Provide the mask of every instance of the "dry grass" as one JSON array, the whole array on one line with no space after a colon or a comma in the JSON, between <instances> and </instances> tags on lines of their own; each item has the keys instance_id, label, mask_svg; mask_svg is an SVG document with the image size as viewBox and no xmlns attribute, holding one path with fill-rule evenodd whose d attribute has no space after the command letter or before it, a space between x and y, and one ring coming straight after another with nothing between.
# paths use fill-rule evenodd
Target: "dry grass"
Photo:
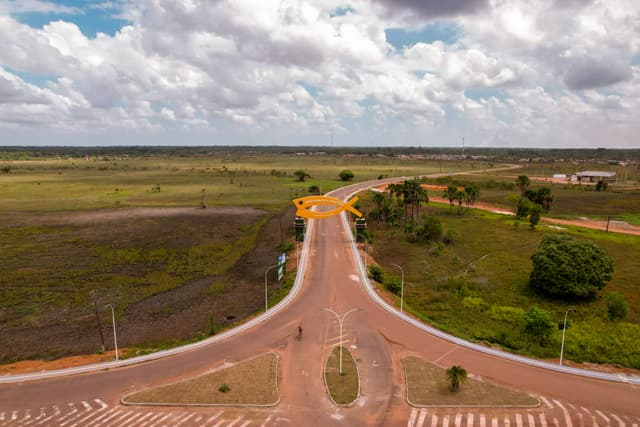
<instances>
[{"instance_id":1,"label":"dry grass","mask_svg":"<svg viewBox=\"0 0 640 427\"><path fill-rule=\"evenodd\" d=\"M462 384L459 390L455 392L451 391L445 370L416 357L404 357L402 360L406 377L408 401L412 404L418 406L482 406L486 407L499 406L516 406L520 407L537 406L539 402L534 398L524 393L514 391L469 378Z\"/></svg>"},{"instance_id":2,"label":"dry grass","mask_svg":"<svg viewBox=\"0 0 640 427\"><path fill-rule=\"evenodd\" d=\"M231 367L206 374L190 379L162 386L152 388L123 397L122 402L126 404L177 405L248 405L263 406L276 404L279 400L277 386L277 374L278 358L275 354L269 353L238 364ZM226 393L218 390L226 384L229 389Z\"/></svg>"},{"instance_id":3,"label":"dry grass","mask_svg":"<svg viewBox=\"0 0 640 427\"><path fill-rule=\"evenodd\" d=\"M343 346L343 371L341 376L339 369L340 347L336 346L332 351L328 358L325 370L325 380L329 394L335 403L341 405L348 405L357 399L359 392L359 380L357 368L353 357L347 348Z\"/></svg>"}]
</instances>

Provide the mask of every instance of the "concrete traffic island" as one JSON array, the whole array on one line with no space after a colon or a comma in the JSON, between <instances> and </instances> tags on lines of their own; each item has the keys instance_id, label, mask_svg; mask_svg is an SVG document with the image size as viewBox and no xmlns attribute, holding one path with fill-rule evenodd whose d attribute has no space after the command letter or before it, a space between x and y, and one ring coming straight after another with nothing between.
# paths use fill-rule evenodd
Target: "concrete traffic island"
<instances>
[{"instance_id":1,"label":"concrete traffic island","mask_svg":"<svg viewBox=\"0 0 640 427\"><path fill-rule=\"evenodd\" d=\"M259 407L276 405L279 401L277 378L279 357L271 352L251 359L192 378L135 392L124 396L120 402L126 405L175 406L255 406Z\"/></svg>"},{"instance_id":2,"label":"concrete traffic island","mask_svg":"<svg viewBox=\"0 0 640 427\"><path fill-rule=\"evenodd\" d=\"M402 360L407 390L407 401L410 405L418 407L527 407L539 407L539 400L527 394L487 383L481 380L468 377L460 386L458 390L452 391L450 382L447 377L446 370L417 357L405 356Z\"/></svg>"},{"instance_id":3,"label":"concrete traffic island","mask_svg":"<svg viewBox=\"0 0 640 427\"><path fill-rule=\"evenodd\" d=\"M337 405L342 406L350 406L359 396L360 383L358 370L354 359L350 352L346 347L342 347L342 373L340 370L340 346L335 346L331 352L326 363L324 373L324 380L327 392L332 402Z\"/></svg>"}]
</instances>

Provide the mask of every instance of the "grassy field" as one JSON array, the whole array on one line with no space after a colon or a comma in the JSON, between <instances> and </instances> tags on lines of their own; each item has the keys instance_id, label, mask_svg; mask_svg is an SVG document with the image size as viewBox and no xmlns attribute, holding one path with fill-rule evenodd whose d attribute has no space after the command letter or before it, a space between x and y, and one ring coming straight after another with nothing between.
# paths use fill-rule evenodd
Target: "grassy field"
<instances>
[{"instance_id":1,"label":"grassy field","mask_svg":"<svg viewBox=\"0 0 640 427\"><path fill-rule=\"evenodd\" d=\"M139 405L151 404L160 405L250 405L258 406L273 405L278 402L277 376L278 358L275 354L266 354L222 370L217 371L186 380L145 390L125 396L122 401L126 404Z\"/></svg>"},{"instance_id":2,"label":"grassy field","mask_svg":"<svg viewBox=\"0 0 640 427\"><path fill-rule=\"evenodd\" d=\"M340 347L338 346L333 348L326 363L325 372L325 382L329 393L334 402L339 405L349 405L358 398L359 390L359 380L358 371L353 357L347 348L343 346L342 375L340 372L339 366L340 356Z\"/></svg>"},{"instance_id":3,"label":"grassy field","mask_svg":"<svg viewBox=\"0 0 640 427\"><path fill-rule=\"evenodd\" d=\"M273 263L282 240L292 236L293 198L308 194L309 185L317 185L325 192L343 185L337 174L346 167L355 173L355 181L374 179L381 175L406 175L436 172L442 168L442 162L366 155L304 155L255 152L249 149L240 151L164 155L161 151L132 156L124 154L71 158L67 156L3 161L0 181L0 363L26 359L52 359L68 355L94 353L102 348L93 301L95 297L107 349L112 345L110 313L103 306L108 303L115 306L119 343L127 357L202 339L231 326L261 310L264 305L262 288L264 267ZM292 274L282 286L270 280L270 307L285 296L292 284ZM481 168L481 162L458 162L447 167L453 170ZM298 182L292 173L301 168L312 176L305 182ZM203 198L209 209L198 209Z\"/></svg>"},{"instance_id":4,"label":"grassy field","mask_svg":"<svg viewBox=\"0 0 640 427\"><path fill-rule=\"evenodd\" d=\"M451 245L410 243L406 240L402 226L393 227L369 221L369 229L373 235L372 255L391 276L397 274L391 263L402 265L406 273L404 308L422 319L456 335L472 340L500 346L512 351L545 358L554 358L559 356L561 330L556 330L547 344L542 345L524 333L523 312L531 306L537 305L551 311L554 321L561 321L568 306L574 306L577 310L569 315L571 325L566 334L565 357L580 362L611 363L640 369L640 290L637 279L640 275L640 263L636 255L640 250L640 238L572 227L559 229L541 226L533 233L524 222L520 224L513 218L472 209L460 217L446 206L431 203L423 212L439 217L444 230L453 230L455 237ZM560 302L532 292L527 285L532 266L530 258L542 235L559 232L594 241L615 260L615 272L612 280L594 300ZM607 317L606 295L613 291L623 294L629 307L628 314L624 322L610 322ZM372 209L371 194L365 194L361 203L365 211Z\"/></svg>"},{"instance_id":5,"label":"grassy field","mask_svg":"<svg viewBox=\"0 0 640 427\"><path fill-rule=\"evenodd\" d=\"M530 407L538 405L538 400L526 394L483 382L471 377L473 373L468 373L469 376L456 392L450 389L450 383L446 375L446 370L418 358L409 356L402 359L407 387L407 399L412 405L421 406L472 406L495 407L505 406Z\"/></svg>"}]
</instances>

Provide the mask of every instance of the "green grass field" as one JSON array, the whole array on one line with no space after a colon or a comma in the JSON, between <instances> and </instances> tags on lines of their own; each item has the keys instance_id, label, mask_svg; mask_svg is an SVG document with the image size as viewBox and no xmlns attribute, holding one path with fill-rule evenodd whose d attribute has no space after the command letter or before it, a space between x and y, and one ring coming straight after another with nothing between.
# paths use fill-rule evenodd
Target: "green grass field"
<instances>
[{"instance_id":1,"label":"green grass field","mask_svg":"<svg viewBox=\"0 0 640 427\"><path fill-rule=\"evenodd\" d=\"M531 305L538 305L550 311L555 322L561 321L567 308L573 305L577 311L570 313L571 327L567 330L565 356L576 361L617 364L640 369L640 286L636 280L640 275L640 263L636 255L640 249L640 237L570 227L563 230L540 226L533 233L525 222L519 224L513 218L472 209L462 216L457 215L446 206L431 204L423 212L439 217L445 230L454 230L456 237L451 245L408 243L401 226L394 227L369 221L369 229L373 235L372 254L390 276L397 274L391 263L396 263L404 267L406 275L404 308L422 319L456 335L476 341L481 341L517 352L545 358L559 357L561 331L556 329L549 343L543 346L525 334L522 315ZM614 259L615 271L613 279L594 300L560 302L532 292L527 285L532 266L530 256L544 234L563 232L594 241ZM623 293L629 307L629 312L624 322L610 322L607 318L606 294L613 291ZM369 194L364 196L363 207L366 211L373 207Z\"/></svg>"}]
</instances>

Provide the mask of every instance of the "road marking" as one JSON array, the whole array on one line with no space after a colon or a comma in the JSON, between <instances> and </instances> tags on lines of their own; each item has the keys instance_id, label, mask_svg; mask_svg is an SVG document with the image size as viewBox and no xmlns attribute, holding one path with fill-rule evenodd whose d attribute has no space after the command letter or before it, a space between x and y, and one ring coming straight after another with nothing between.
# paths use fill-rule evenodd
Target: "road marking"
<instances>
[{"instance_id":1,"label":"road marking","mask_svg":"<svg viewBox=\"0 0 640 427\"><path fill-rule=\"evenodd\" d=\"M251 420L248 420L246 421L241 425L238 427L247 427L251 422Z\"/></svg>"},{"instance_id":2,"label":"road marking","mask_svg":"<svg viewBox=\"0 0 640 427\"><path fill-rule=\"evenodd\" d=\"M625 427L626 425L621 418L614 414L610 414L612 417L618 421L619 427Z\"/></svg>"},{"instance_id":3,"label":"road marking","mask_svg":"<svg viewBox=\"0 0 640 427\"><path fill-rule=\"evenodd\" d=\"M445 415L444 414L443 419L442 427L448 427L449 423L449 415Z\"/></svg>"},{"instance_id":4,"label":"road marking","mask_svg":"<svg viewBox=\"0 0 640 427\"><path fill-rule=\"evenodd\" d=\"M77 407L76 409L74 403L68 403L69 407L73 409L72 410L56 420L60 423L61 421L78 412L78 411Z\"/></svg>"},{"instance_id":5,"label":"road marking","mask_svg":"<svg viewBox=\"0 0 640 427\"><path fill-rule=\"evenodd\" d=\"M458 413L456 415L454 423L455 427L460 427L461 424L462 414Z\"/></svg>"},{"instance_id":6,"label":"road marking","mask_svg":"<svg viewBox=\"0 0 640 427\"><path fill-rule=\"evenodd\" d=\"M510 427L511 423L510 424L510 419L506 416L505 415L504 422L504 426L506 427Z\"/></svg>"},{"instance_id":7,"label":"road marking","mask_svg":"<svg viewBox=\"0 0 640 427\"><path fill-rule=\"evenodd\" d=\"M270 421L273 416L271 413L266 420L265 420L261 426L262 427L266 427L267 423Z\"/></svg>"},{"instance_id":8,"label":"road marking","mask_svg":"<svg viewBox=\"0 0 640 427\"><path fill-rule=\"evenodd\" d=\"M581 407L582 412L583 411L589 415L591 415L591 413L587 408L583 407Z\"/></svg>"},{"instance_id":9,"label":"road marking","mask_svg":"<svg viewBox=\"0 0 640 427\"><path fill-rule=\"evenodd\" d=\"M560 427L560 425L559 421L555 416L553 419L553 425L556 427Z\"/></svg>"},{"instance_id":10,"label":"road marking","mask_svg":"<svg viewBox=\"0 0 640 427\"><path fill-rule=\"evenodd\" d=\"M567 410L559 401L555 400L553 400L554 403L558 405L558 407L560 407L563 413L565 420L566 426L569 427L573 427L572 422L570 418L569 414Z\"/></svg>"},{"instance_id":11,"label":"road marking","mask_svg":"<svg viewBox=\"0 0 640 427\"><path fill-rule=\"evenodd\" d=\"M166 414L158 419L156 424L152 424L152 426L158 425L158 424L163 422L165 419L169 418L172 414L170 413L168 414Z\"/></svg>"},{"instance_id":12,"label":"road marking","mask_svg":"<svg viewBox=\"0 0 640 427\"><path fill-rule=\"evenodd\" d=\"M90 418L95 416L101 412L109 406L107 406L105 405L96 411L91 413L85 417L79 420L75 423L68 427L75 427L79 425L83 422Z\"/></svg>"},{"instance_id":13,"label":"road marking","mask_svg":"<svg viewBox=\"0 0 640 427\"><path fill-rule=\"evenodd\" d=\"M486 421L485 416L486 415L482 414L480 416L480 427L486 427Z\"/></svg>"},{"instance_id":14,"label":"road marking","mask_svg":"<svg viewBox=\"0 0 640 427\"><path fill-rule=\"evenodd\" d=\"M584 422L584 417L582 413L580 412L578 412L579 422L579 426L581 427L585 427Z\"/></svg>"},{"instance_id":15,"label":"road marking","mask_svg":"<svg viewBox=\"0 0 640 427\"><path fill-rule=\"evenodd\" d=\"M416 427L422 427L423 424L427 415L427 410L425 409L421 409L420 411L420 415L418 419L418 421Z\"/></svg>"},{"instance_id":16,"label":"road marking","mask_svg":"<svg viewBox=\"0 0 640 427\"><path fill-rule=\"evenodd\" d=\"M215 420L219 417L225 412L223 411L221 411L216 414L210 417L205 423L206 424L207 424L214 421ZM268 420L267 421L272 417L270 416Z\"/></svg>"},{"instance_id":17,"label":"road marking","mask_svg":"<svg viewBox=\"0 0 640 427\"><path fill-rule=\"evenodd\" d=\"M407 427L414 427L414 425L418 411L414 408L411 412L410 417L408 421Z\"/></svg>"},{"instance_id":18,"label":"road marking","mask_svg":"<svg viewBox=\"0 0 640 427\"><path fill-rule=\"evenodd\" d=\"M4 421L5 419L5 414L6 413L2 412L0 414L0 421Z\"/></svg>"},{"instance_id":19,"label":"road marking","mask_svg":"<svg viewBox=\"0 0 640 427\"><path fill-rule=\"evenodd\" d=\"M194 416L195 416L195 414L191 414L181 420L179 423L174 424L174 427L176 427L184 423L190 419Z\"/></svg>"},{"instance_id":20,"label":"road marking","mask_svg":"<svg viewBox=\"0 0 640 427\"><path fill-rule=\"evenodd\" d=\"M54 410L54 414L42 420L38 423L35 425L41 425L48 421L54 417L60 414L60 411L58 406L55 405L53 406Z\"/></svg>"},{"instance_id":21,"label":"road marking","mask_svg":"<svg viewBox=\"0 0 640 427\"><path fill-rule=\"evenodd\" d=\"M216 423L213 427L219 427L226 421L222 419Z\"/></svg>"},{"instance_id":22,"label":"road marking","mask_svg":"<svg viewBox=\"0 0 640 427\"><path fill-rule=\"evenodd\" d=\"M126 415L126 412L123 410L119 410L117 411L108 417L103 420L103 422L106 426L108 421L117 417L120 417L123 413L124 411Z\"/></svg>"},{"instance_id":23,"label":"road marking","mask_svg":"<svg viewBox=\"0 0 640 427\"><path fill-rule=\"evenodd\" d=\"M498 419L496 418L492 418L491 421L491 426L494 427L498 427Z\"/></svg>"},{"instance_id":24,"label":"road marking","mask_svg":"<svg viewBox=\"0 0 640 427\"><path fill-rule=\"evenodd\" d=\"M99 399L94 399L94 403L95 402L102 407L100 408L103 409L109 406L106 403Z\"/></svg>"},{"instance_id":25,"label":"road marking","mask_svg":"<svg viewBox=\"0 0 640 427\"><path fill-rule=\"evenodd\" d=\"M544 404L547 408L552 409L553 407L553 405L545 398L541 396L538 396L540 400L542 400Z\"/></svg>"},{"instance_id":26,"label":"road marking","mask_svg":"<svg viewBox=\"0 0 640 427\"><path fill-rule=\"evenodd\" d=\"M598 410L595 410L596 413L602 417L607 424L610 424L610 420L609 419L605 414Z\"/></svg>"},{"instance_id":27,"label":"road marking","mask_svg":"<svg viewBox=\"0 0 640 427\"><path fill-rule=\"evenodd\" d=\"M116 416L122 412L122 410L121 410L116 407L115 407L110 410L106 412L99 417L90 422L90 423L86 424L87 427L91 425L92 424L96 423L104 418L103 422L105 422L115 416Z\"/></svg>"},{"instance_id":28,"label":"road marking","mask_svg":"<svg viewBox=\"0 0 640 427\"><path fill-rule=\"evenodd\" d=\"M434 415L432 415L431 427L436 427L438 423L438 416Z\"/></svg>"},{"instance_id":29,"label":"road marking","mask_svg":"<svg viewBox=\"0 0 640 427\"><path fill-rule=\"evenodd\" d=\"M154 414L152 413L154 412L148 412L138 420L137 419L136 423L140 423L144 421L144 420Z\"/></svg>"},{"instance_id":30,"label":"road marking","mask_svg":"<svg viewBox=\"0 0 640 427\"><path fill-rule=\"evenodd\" d=\"M162 416L164 414L160 413L156 413L158 414L153 415L149 420L139 426L140 427L144 427L148 425L156 419Z\"/></svg>"},{"instance_id":31,"label":"road marking","mask_svg":"<svg viewBox=\"0 0 640 427\"><path fill-rule=\"evenodd\" d=\"M547 424L545 416L543 413L540 413L539 416L540 422L542 427L547 427Z\"/></svg>"},{"instance_id":32,"label":"road marking","mask_svg":"<svg viewBox=\"0 0 640 427\"><path fill-rule=\"evenodd\" d=\"M535 420L532 414L527 414L528 422L528 426L531 427L535 427Z\"/></svg>"},{"instance_id":33,"label":"road marking","mask_svg":"<svg viewBox=\"0 0 640 427\"><path fill-rule=\"evenodd\" d=\"M519 413L515 415L516 426L519 427L523 427L523 421L522 417Z\"/></svg>"},{"instance_id":34,"label":"road marking","mask_svg":"<svg viewBox=\"0 0 640 427\"><path fill-rule=\"evenodd\" d=\"M474 414L472 413L467 413L467 427L472 427L474 422Z\"/></svg>"},{"instance_id":35,"label":"road marking","mask_svg":"<svg viewBox=\"0 0 640 427\"><path fill-rule=\"evenodd\" d=\"M142 413L137 413L130 411L124 414L125 415L118 419L111 422L110 426L115 426L130 425L131 422L142 415Z\"/></svg>"},{"instance_id":36,"label":"road marking","mask_svg":"<svg viewBox=\"0 0 640 427\"><path fill-rule=\"evenodd\" d=\"M11 418L12 421L17 419L17 417L18 411L12 411Z\"/></svg>"},{"instance_id":37,"label":"road marking","mask_svg":"<svg viewBox=\"0 0 640 427\"><path fill-rule=\"evenodd\" d=\"M92 406L85 401L81 401L81 403L87 411L93 409Z\"/></svg>"}]
</instances>

